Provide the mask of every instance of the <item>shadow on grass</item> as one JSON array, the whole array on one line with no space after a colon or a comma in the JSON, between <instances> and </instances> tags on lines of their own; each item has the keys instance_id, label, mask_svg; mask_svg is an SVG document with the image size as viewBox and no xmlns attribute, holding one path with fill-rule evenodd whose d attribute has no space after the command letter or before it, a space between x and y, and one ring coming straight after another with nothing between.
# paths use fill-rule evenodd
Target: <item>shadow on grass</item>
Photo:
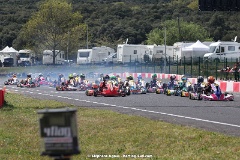
<instances>
[{"instance_id":1,"label":"shadow on grass","mask_svg":"<svg viewBox=\"0 0 240 160\"><path fill-rule=\"evenodd\" d=\"M15 108L12 104L8 104L8 102L4 100L4 103L2 109L1 107L1 111L11 111Z\"/></svg>"}]
</instances>

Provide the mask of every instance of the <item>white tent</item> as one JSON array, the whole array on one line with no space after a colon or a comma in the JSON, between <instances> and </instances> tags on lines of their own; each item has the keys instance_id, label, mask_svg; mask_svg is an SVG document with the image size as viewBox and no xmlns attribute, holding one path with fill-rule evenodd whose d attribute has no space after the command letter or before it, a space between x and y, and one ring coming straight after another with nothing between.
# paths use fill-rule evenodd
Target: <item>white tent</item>
<instances>
[{"instance_id":1,"label":"white tent","mask_svg":"<svg viewBox=\"0 0 240 160\"><path fill-rule=\"evenodd\" d=\"M183 48L182 47L183 57L184 55L186 59L191 59L191 56L193 61L196 61L200 58L198 57L203 58L204 54L205 54L209 51L209 47L205 45L198 40L197 42L187 47Z\"/></svg>"},{"instance_id":2,"label":"white tent","mask_svg":"<svg viewBox=\"0 0 240 160\"><path fill-rule=\"evenodd\" d=\"M6 46L1 52L0 50L0 60L3 62L5 62L4 59L11 58L13 59L13 66L17 66L17 53L19 52L12 47L10 47Z\"/></svg>"}]
</instances>

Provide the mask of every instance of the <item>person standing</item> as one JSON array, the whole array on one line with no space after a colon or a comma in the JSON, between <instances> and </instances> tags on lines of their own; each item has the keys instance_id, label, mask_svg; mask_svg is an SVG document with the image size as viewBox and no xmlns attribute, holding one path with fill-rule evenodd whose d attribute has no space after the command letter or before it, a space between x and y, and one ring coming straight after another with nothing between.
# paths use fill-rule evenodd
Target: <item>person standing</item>
<instances>
[{"instance_id":1,"label":"person standing","mask_svg":"<svg viewBox=\"0 0 240 160\"><path fill-rule=\"evenodd\" d=\"M233 68L235 81L238 82L239 80L239 66L237 62Z\"/></svg>"}]
</instances>

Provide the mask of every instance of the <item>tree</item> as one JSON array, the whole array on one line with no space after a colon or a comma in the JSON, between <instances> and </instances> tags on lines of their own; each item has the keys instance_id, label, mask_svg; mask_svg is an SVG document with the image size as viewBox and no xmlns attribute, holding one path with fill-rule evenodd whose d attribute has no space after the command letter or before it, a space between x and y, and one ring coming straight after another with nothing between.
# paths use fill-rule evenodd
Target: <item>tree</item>
<instances>
[{"instance_id":1,"label":"tree","mask_svg":"<svg viewBox=\"0 0 240 160\"><path fill-rule=\"evenodd\" d=\"M178 22L173 20L167 20L169 21L165 21L161 26L160 25L161 29L157 28L153 29L148 35L147 33L147 44L155 44L159 45L164 44L165 27L166 29L166 41L167 45L172 45L176 42L181 41L195 41L199 40L202 41L211 39L208 36L207 32L204 28L199 25L195 24L191 22L190 23L182 21Z\"/></svg>"},{"instance_id":2,"label":"tree","mask_svg":"<svg viewBox=\"0 0 240 160\"><path fill-rule=\"evenodd\" d=\"M76 49L78 46L79 38L86 35L84 35L86 29L86 25L81 24L82 18L81 14L77 12L73 13L72 5L68 4L66 0L47 0L41 4L38 12L35 13L25 25L21 31L20 35L20 39L25 42L26 46L30 46L28 48L34 48L52 49L53 51L53 64L55 64L55 58L57 55L56 50L64 50L68 52L72 49Z\"/></svg>"}]
</instances>

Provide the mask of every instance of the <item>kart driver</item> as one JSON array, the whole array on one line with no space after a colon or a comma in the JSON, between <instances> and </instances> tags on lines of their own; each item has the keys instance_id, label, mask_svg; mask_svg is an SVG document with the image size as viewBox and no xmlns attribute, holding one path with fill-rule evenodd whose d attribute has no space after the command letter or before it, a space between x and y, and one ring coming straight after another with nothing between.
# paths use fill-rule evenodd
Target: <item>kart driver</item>
<instances>
[{"instance_id":1,"label":"kart driver","mask_svg":"<svg viewBox=\"0 0 240 160\"><path fill-rule=\"evenodd\" d=\"M73 86L74 84L74 78L72 74L69 74L69 81L68 79L67 84Z\"/></svg>"},{"instance_id":2,"label":"kart driver","mask_svg":"<svg viewBox=\"0 0 240 160\"><path fill-rule=\"evenodd\" d=\"M175 75L171 75L173 76L170 76L170 81L168 83L168 88L170 89L174 89L175 85L176 76Z\"/></svg>"},{"instance_id":3,"label":"kart driver","mask_svg":"<svg viewBox=\"0 0 240 160\"><path fill-rule=\"evenodd\" d=\"M179 83L180 90L186 89L185 90L186 91L187 91L186 88L187 86L187 80L188 80L186 76L182 76L182 79L181 77L182 82Z\"/></svg>"},{"instance_id":4,"label":"kart driver","mask_svg":"<svg viewBox=\"0 0 240 160\"><path fill-rule=\"evenodd\" d=\"M157 83L157 75L155 74L152 75L151 88L156 87Z\"/></svg>"},{"instance_id":5,"label":"kart driver","mask_svg":"<svg viewBox=\"0 0 240 160\"><path fill-rule=\"evenodd\" d=\"M27 77L25 81L25 84L28 84L26 83L31 84L32 83L32 79L31 74L27 74Z\"/></svg>"},{"instance_id":6,"label":"kart driver","mask_svg":"<svg viewBox=\"0 0 240 160\"><path fill-rule=\"evenodd\" d=\"M206 94L210 94L214 92L212 91L214 91L216 86L218 86L215 82L215 78L213 76L209 76L207 80L208 81L204 89Z\"/></svg>"},{"instance_id":7,"label":"kart driver","mask_svg":"<svg viewBox=\"0 0 240 160\"><path fill-rule=\"evenodd\" d=\"M198 88L201 88L205 86L204 82L204 78L202 76L198 76L197 79L197 84L194 84L194 91L197 92Z\"/></svg>"},{"instance_id":8,"label":"kart driver","mask_svg":"<svg viewBox=\"0 0 240 160\"><path fill-rule=\"evenodd\" d=\"M80 82L81 84L84 83L85 79L85 76L82 72L80 75Z\"/></svg>"},{"instance_id":9,"label":"kart driver","mask_svg":"<svg viewBox=\"0 0 240 160\"><path fill-rule=\"evenodd\" d=\"M12 78L10 79L9 80L10 83L13 84L18 82L18 80L16 74L13 74Z\"/></svg>"},{"instance_id":10,"label":"kart driver","mask_svg":"<svg viewBox=\"0 0 240 160\"><path fill-rule=\"evenodd\" d=\"M142 76L140 75L136 78L138 79L137 84L140 84L141 85L142 80Z\"/></svg>"}]
</instances>

